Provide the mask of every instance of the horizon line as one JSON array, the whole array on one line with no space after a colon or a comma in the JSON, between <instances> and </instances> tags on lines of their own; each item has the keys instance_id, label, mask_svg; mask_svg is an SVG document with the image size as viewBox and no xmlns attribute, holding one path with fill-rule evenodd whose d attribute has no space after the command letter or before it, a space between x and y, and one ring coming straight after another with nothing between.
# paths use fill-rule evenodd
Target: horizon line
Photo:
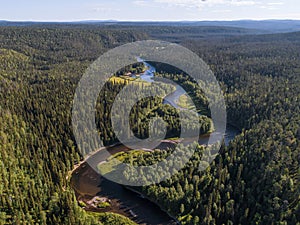
<instances>
[{"instance_id":1,"label":"horizon line","mask_svg":"<svg viewBox=\"0 0 300 225\"><path fill-rule=\"evenodd\" d=\"M168 22L229 22L250 21L278 21L300 21L300 17L299 19L293 19L289 18L281 19L271 18L269 19L228 19L218 20L220 19L212 20L214 19L202 20L120 20L108 19L104 20L98 19L94 19L74 20L14 20L0 19L0 22L22 23L30 22L35 23L68 23L97 22L105 22L107 23L112 22L110 23L117 22L133 22L131 23L137 22L135 23L144 22L155 22L159 23Z\"/></svg>"}]
</instances>

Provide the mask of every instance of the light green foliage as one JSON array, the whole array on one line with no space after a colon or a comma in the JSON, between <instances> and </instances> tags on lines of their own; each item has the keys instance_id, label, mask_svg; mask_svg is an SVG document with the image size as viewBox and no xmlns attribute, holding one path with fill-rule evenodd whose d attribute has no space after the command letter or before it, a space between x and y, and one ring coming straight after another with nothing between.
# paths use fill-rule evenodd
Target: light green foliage
<instances>
[{"instance_id":1,"label":"light green foliage","mask_svg":"<svg viewBox=\"0 0 300 225\"><path fill-rule=\"evenodd\" d=\"M156 37L180 42L200 56L211 66L224 91L227 105L228 120L244 131L227 147L222 147L219 155L205 171L199 172L198 167L204 151L204 147L199 147L198 151L181 171L170 179L159 184L141 188L143 193L180 220L184 224L299 224L300 218L299 176L300 104L300 87L299 33L256 36L244 36L221 39L210 38L204 40L204 33L218 32L218 28L172 27L106 27L72 26L66 27L55 25L44 26L26 27L0 27L0 224L135 224L127 219L114 214L89 214L80 208L67 179L68 172L82 159L74 140L71 123L71 110L75 89L80 78L90 63L102 53L116 46L137 40ZM136 136L146 138L149 118L159 115L169 122L167 138L179 137L180 125L176 110L163 104L160 98L143 99L133 108L130 118L132 129ZM106 145L117 141L110 124L110 107L115 97L130 79L123 83L124 77L108 82L100 94L97 106L96 121L100 135ZM196 104L200 113L209 117L210 113L206 98L194 82L180 71L173 71L158 65L154 65L158 70L157 76L173 79L182 85ZM170 154L170 149L149 154L120 155L125 162L136 164L148 164L164 158ZM206 133L213 127L208 117L202 119L201 133ZM149 88L148 84L136 81L138 87ZM135 179L130 176L130 171L126 171L128 179ZM229 27L221 32L233 32ZM237 27L234 32L240 32Z\"/></svg>"}]
</instances>

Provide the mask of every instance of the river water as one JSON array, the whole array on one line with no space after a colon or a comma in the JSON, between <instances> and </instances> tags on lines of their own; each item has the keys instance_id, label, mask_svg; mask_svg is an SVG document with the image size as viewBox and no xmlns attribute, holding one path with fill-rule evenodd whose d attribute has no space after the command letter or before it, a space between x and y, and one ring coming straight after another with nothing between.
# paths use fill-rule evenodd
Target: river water
<instances>
[{"instance_id":1,"label":"river water","mask_svg":"<svg viewBox=\"0 0 300 225\"><path fill-rule=\"evenodd\" d=\"M176 85L176 90L172 93L166 96L163 100L164 105L165 104L169 104L175 108L181 108L181 107L177 105L177 100L178 101L181 95L186 94L186 92L180 85ZM137 58L138 62L143 62L144 64L148 69L142 74L141 73L140 79L141 79L148 82L154 82L153 78L155 77L156 68L154 67L150 64L146 62L142 59L141 58ZM228 146L229 142L237 135L241 132L235 127L229 124L227 124L224 141L226 146ZM219 134L213 133L210 136L202 137L199 141L200 144L204 144L208 143L209 138L214 138L215 135L217 141L219 137Z\"/></svg>"},{"instance_id":2,"label":"river water","mask_svg":"<svg viewBox=\"0 0 300 225\"><path fill-rule=\"evenodd\" d=\"M108 211L122 214L130 218L139 224L160 225L171 225L176 224L175 220L171 218L168 214L164 212L156 205L138 194L131 191L118 184L99 176L94 170L100 161L101 156L101 150L91 156L88 163L81 164L78 168L73 171L71 179L71 184L75 191L78 200L88 201L96 195L106 197L111 200L112 207L106 210L100 210L92 209L87 207L86 210L102 212ZM164 104L169 104L178 109L176 102L185 91L179 86L177 86L176 91L169 95L164 100ZM233 126L227 125L225 137L225 144L228 145L233 138L241 132ZM144 62L149 69L139 76L143 80L149 82L153 82L154 73L157 70L148 63ZM123 151L128 151L129 149L122 145L116 145L106 149L112 154ZM203 144L207 143L210 137L216 135L214 133L210 136L208 135L200 138L199 143Z\"/></svg>"}]
</instances>

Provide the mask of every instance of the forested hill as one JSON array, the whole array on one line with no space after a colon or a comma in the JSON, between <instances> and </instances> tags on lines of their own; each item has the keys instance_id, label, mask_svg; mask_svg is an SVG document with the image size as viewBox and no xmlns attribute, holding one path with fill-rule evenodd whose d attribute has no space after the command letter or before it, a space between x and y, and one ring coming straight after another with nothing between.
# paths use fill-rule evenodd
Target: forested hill
<instances>
[{"instance_id":1,"label":"forested hill","mask_svg":"<svg viewBox=\"0 0 300 225\"><path fill-rule=\"evenodd\" d=\"M108 49L115 47L123 43L126 43L147 38L147 34L140 32L135 32L128 30L130 29L120 31L116 29L112 31L112 30L103 28L87 27L82 26L78 28L71 26L63 27L65 26L49 27L0 27L0 47L5 48L12 49L24 54L38 61L43 62L47 65L56 62L60 62L69 60L94 60L102 53Z\"/></svg>"},{"instance_id":2,"label":"forested hill","mask_svg":"<svg viewBox=\"0 0 300 225\"><path fill-rule=\"evenodd\" d=\"M300 122L300 32L295 33L260 35L254 35L216 39L195 40L188 37L180 39L180 43L192 50L204 59L211 67L221 84L225 93L227 106L227 113L229 121L244 131L231 143L228 148L224 148L209 169L202 173L198 173L199 154L192 159L189 165L177 175L165 182L140 189L144 194L155 200L184 224L300 224L300 188L299 184L300 174ZM132 162L135 166L152 160L150 156ZM134 181L129 172L129 180Z\"/></svg>"},{"instance_id":3,"label":"forested hill","mask_svg":"<svg viewBox=\"0 0 300 225\"><path fill-rule=\"evenodd\" d=\"M164 183L154 186L143 188L143 192L156 199L171 213L179 215L182 223L191 224L299 224L300 218L300 188L299 184L300 174L299 166L300 162L300 101L300 32L295 33L264 35L256 35L218 39L195 40L187 39L180 43L192 50L204 59L210 66L221 83L226 94L227 112L229 121L243 130L242 134L231 143L214 162L208 170L200 174L197 170L197 160L192 161L190 165L176 177Z\"/></svg>"},{"instance_id":4,"label":"forested hill","mask_svg":"<svg viewBox=\"0 0 300 225\"><path fill-rule=\"evenodd\" d=\"M229 146L221 148L221 153L207 170L199 172L198 168L201 151L196 154L185 168L169 180L156 185L145 187L140 190L148 197L159 203L169 213L185 224L299 224L300 218L300 101L300 33L264 35L262 36L250 35L222 38L197 38L181 34L182 28L169 32L167 27L157 27L155 32L165 29L168 34L167 40L173 38L199 55L208 63L220 82L226 101L229 122L241 129L242 133L233 140ZM79 152L73 136L71 124L71 108L76 86L88 65L102 53L116 46L133 41L151 38L151 30L147 32L147 28L128 29L115 27L70 26L54 27L17 26L0 27L0 197L0 224L129 224L128 220L111 214L99 217L85 212L78 204L68 179L69 173L82 158ZM130 163L143 163L147 160L163 158L167 153L163 151L161 155L150 156L137 162L131 159ZM111 137L113 133L103 124L105 137ZM107 84L112 89L119 86Z\"/></svg>"},{"instance_id":5,"label":"forested hill","mask_svg":"<svg viewBox=\"0 0 300 225\"><path fill-rule=\"evenodd\" d=\"M67 29L83 29L92 30L96 29L105 30L115 30L136 31L136 33L144 32L150 34L152 38L164 39L168 39L169 41L178 42L180 39L189 37L191 39L215 38L219 37L220 38L244 35L252 35L279 33L287 33L300 31L300 21L296 20L264 20L260 21L244 20L238 21L190 21L168 22L132 22L110 21L89 21L67 22L22 22L0 21L0 27L15 27L38 28L42 29L45 28L60 29L58 28Z\"/></svg>"},{"instance_id":6,"label":"forested hill","mask_svg":"<svg viewBox=\"0 0 300 225\"><path fill-rule=\"evenodd\" d=\"M247 20L225 21L196 21L160 22L129 22L131 21L124 22L111 20L99 21L89 21L67 22L20 22L6 21L2 20L4 21L0 21L0 26L35 26L58 25L74 25L78 24L87 25L113 26L111 25L130 26L165 26L182 27L186 26L199 27L229 27L242 28L254 31L268 33L278 33L298 31L300 30L300 20Z\"/></svg>"},{"instance_id":7,"label":"forested hill","mask_svg":"<svg viewBox=\"0 0 300 225\"><path fill-rule=\"evenodd\" d=\"M74 165L82 159L76 147L71 128L71 105L77 83L88 65L102 53L115 46L144 38L146 34L120 31L76 29L64 29L17 27L0 27L0 34L0 162L0 224L101 224L97 218L86 213L78 206L73 191L69 185L67 178ZM122 224L127 224L125 219ZM106 217L105 221L110 221Z\"/></svg>"}]
</instances>

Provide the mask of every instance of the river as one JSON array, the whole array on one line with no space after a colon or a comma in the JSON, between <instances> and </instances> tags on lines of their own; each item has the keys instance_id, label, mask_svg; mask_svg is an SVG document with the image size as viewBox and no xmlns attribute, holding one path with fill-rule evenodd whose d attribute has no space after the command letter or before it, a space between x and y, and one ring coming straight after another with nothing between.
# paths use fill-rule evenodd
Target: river
<instances>
[{"instance_id":1,"label":"river","mask_svg":"<svg viewBox=\"0 0 300 225\"><path fill-rule=\"evenodd\" d=\"M168 104L172 106L177 109L182 107L177 105L177 102L182 95L187 93L186 92L180 85L176 85L176 90L172 93L166 96L163 100L163 104ZM139 62L143 62L146 68L147 67L148 68L145 72L141 74L140 79L141 79L148 82L154 82L153 78L155 77L156 68L154 67L150 64L146 62L142 59L138 57L137 59ZM227 147L230 141L230 140L235 139L233 138L241 132L235 127L229 124L227 124L224 142L225 140L225 144ZM199 141L200 144L204 144L208 143L209 138L215 139L214 138L215 135L217 141L219 137L216 133L213 133L209 136L203 136Z\"/></svg>"},{"instance_id":2,"label":"river","mask_svg":"<svg viewBox=\"0 0 300 225\"><path fill-rule=\"evenodd\" d=\"M89 211L102 212L115 212L126 216L130 218L138 224L160 225L171 225L176 224L176 221L163 211L155 204L138 194L131 191L116 183L110 181L100 176L94 170L101 161L101 150L89 157L88 162L81 163L72 173L71 180L71 184L75 191L77 199L81 201L88 202L95 196L100 196L109 199L111 207L104 209L97 209L88 205L84 208ZM177 101L181 95L186 92L179 86L177 86L176 91L169 95L164 99L164 103L172 105L173 107L178 108ZM157 70L148 63L144 62L149 69L139 76L141 79L148 82L153 82L154 73ZM232 126L228 125L226 130L225 139L226 146L236 135L240 133L239 130ZM117 144L106 149L112 154L123 151L128 151L131 150L121 144ZM207 143L209 138L218 135L213 133L210 135L204 136L199 139L199 143L203 144ZM166 148L177 143L170 141L163 141L158 148Z\"/></svg>"}]
</instances>

